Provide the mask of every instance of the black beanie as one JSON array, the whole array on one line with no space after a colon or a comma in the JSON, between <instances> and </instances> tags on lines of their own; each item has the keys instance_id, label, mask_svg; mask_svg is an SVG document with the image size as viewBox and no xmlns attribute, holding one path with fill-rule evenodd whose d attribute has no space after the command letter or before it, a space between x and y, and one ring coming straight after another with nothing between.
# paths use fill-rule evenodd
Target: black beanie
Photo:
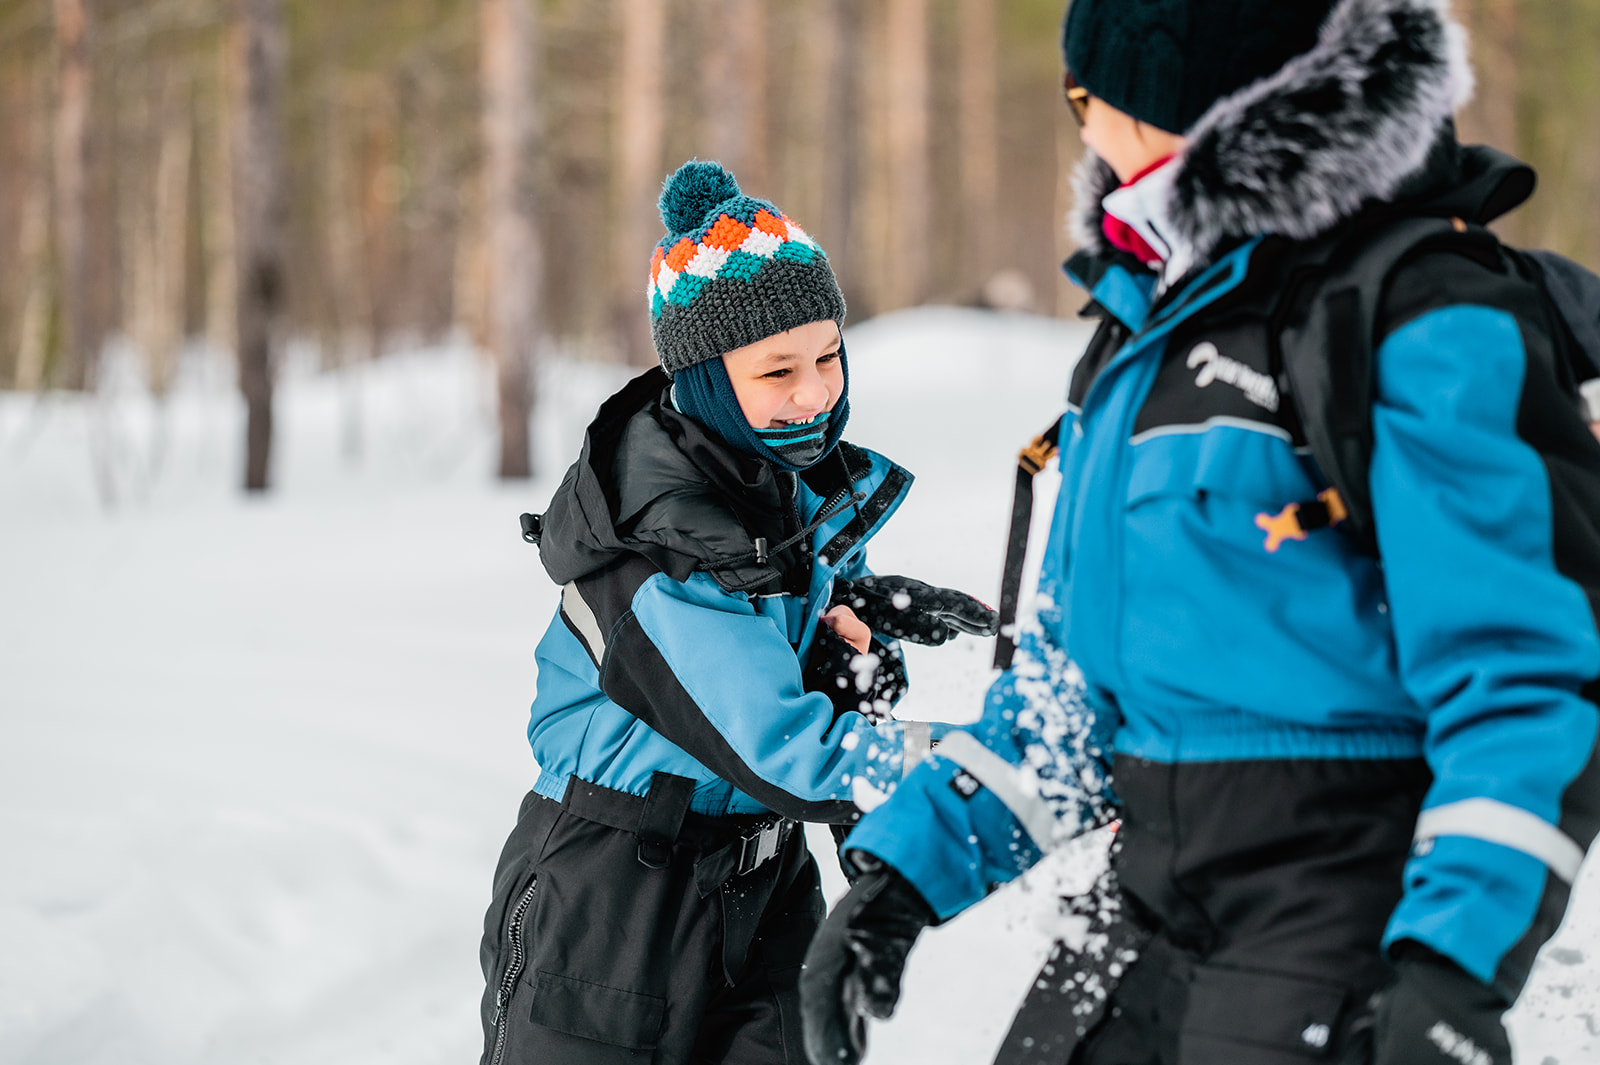
<instances>
[{"instance_id":1,"label":"black beanie","mask_svg":"<svg viewBox=\"0 0 1600 1065\"><path fill-rule=\"evenodd\" d=\"M1090 95L1139 120L1177 135L1186 132L1216 101L1276 71L1291 58L1311 48L1334 0L1072 0L1063 24L1062 45L1067 70Z\"/></svg>"}]
</instances>

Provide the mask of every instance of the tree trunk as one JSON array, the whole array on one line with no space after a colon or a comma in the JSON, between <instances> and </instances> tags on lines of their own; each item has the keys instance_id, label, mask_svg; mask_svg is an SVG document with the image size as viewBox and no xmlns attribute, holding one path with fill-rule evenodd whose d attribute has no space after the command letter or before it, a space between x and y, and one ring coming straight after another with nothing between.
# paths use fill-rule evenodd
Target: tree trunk
<instances>
[{"instance_id":1,"label":"tree trunk","mask_svg":"<svg viewBox=\"0 0 1600 1065\"><path fill-rule=\"evenodd\" d=\"M238 267L233 180L234 104L228 91L234 78L232 49L225 45L215 49L214 83L217 91L210 93L200 111L202 147L199 156L200 178L197 184L201 205L199 220L204 298L204 333L208 346L218 355L238 349L237 326Z\"/></svg>"},{"instance_id":2,"label":"tree trunk","mask_svg":"<svg viewBox=\"0 0 1600 1065\"><path fill-rule=\"evenodd\" d=\"M888 0L885 69L887 77L887 117L888 177L892 190L886 309L915 305L927 297L931 214L931 179L929 155L929 36L927 0Z\"/></svg>"},{"instance_id":3,"label":"tree trunk","mask_svg":"<svg viewBox=\"0 0 1600 1065\"><path fill-rule=\"evenodd\" d=\"M508 479L532 476L529 422L534 399L533 355L539 319L541 281L533 174L536 129L534 118L534 68L537 45L537 20L530 0L481 0L485 216L488 260L489 346L498 364L498 402L501 439L499 477Z\"/></svg>"},{"instance_id":4,"label":"tree trunk","mask_svg":"<svg viewBox=\"0 0 1600 1065\"><path fill-rule=\"evenodd\" d=\"M1085 150L1076 124L1063 104L1055 109L1055 138L1056 172L1054 214L1054 260L1061 263L1076 250L1065 221L1076 204L1072 178ZM1069 281L1064 271L1056 270L1054 274L1053 310L1056 316L1064 318L1074 316L1085 302L1082 290Z\"/></svg>"},{"instance_id":5,"label":"tree trunk","mask_svg":"<svg viewBox=\"0 0 1600 1065\"><path fill-rule=\"evenodd\" d=\"M57 82L54 140L55 239L58 298L60 302L64 363L60 377L63 386L74 389L92 388L94 363L88 316L87 205L87 161L91 91L89 36L89 16L86 0L54 0Z\"/></svg>"},{"instance_id":6,"label":"tree trunk","mask_svg":"<svg viewBox=\"0 0 1600 1065\"><path fill-rule=\"evenodd\" d=\"M781 138L774 147L778 163L780 204L811 234L823 241L824 247L831 247L824 238L829 232L829 218L833 205L826 200L827 175L841 166L840 144L847 139L848 127L834 124L839 114L838 100L842 87L837 73L840 50L838 9L834 0L808 0L799 16L805 31L797 35L789 87L786 93L787 110Z\"/></svg>"},{"instance_id":7,"label":"tree trunk","mask_svg":"<svg viewBox=\"0 0 1600 1065\"><path fill-rule=\"evenodd\" d=\"M189 186L192 144L192 122L188 87L170 72L149 74L162 82L159 91L143 94L156 105L145 113L144 128L155 155L146 172L148 193L128 209L128 260L132 268L123 274L129 334L146 359L147 375L152 392L158 397L167 394L176 373L179 353L183 342Z\"/></svg>"},{"instance_id":8,"label":"tree trunk","mask_svg":"<svg viewBox=\"0 0 1600 1065\"><path fill-rule=\"evenodd\" d=\"M45 388L49 354L49 324L55 279L49 269L51 146L47 106L42 105L49 93L42 77L35 94L42 106L30 108L28 173L18 221L17 271L18 289L15 366L12 386L19 391L33 391Z\"/></svg>"},{"instance_id":9,"label":"tree trunk","mask_svg":"<svg viewBox=\"0 0 1600 1065\"><path fill-rule=\"evenodd\" d=\"M1519 69L1522 53L1517 0L1474 0L1460 13L1470 32L1473 67L1477 82L1474 98L1460 115L1462 138L1469 142L1483 142L1515 155L1524 150L1519 119L1522 79ZM1494 228L1503 238L1514 242L1524 239L1526 211L1519 211L1495 223Z\"/></svg>"},{"instance_id":10,"label":"tree trunk","mask_svg":"<svg viewBox=\"0 0 1600 1065\"><path fill-rule=\"evenodd\" d=\"M655 361L644 292L650 252L662 231L656 206L662 173L661 159L664 123L662 66L665 43L665 0L624 0L617 6L622 38L616 74L617 120L615 126L616 179L612 277L617 284L613 299L613 323L619 346L630 364L645 366Z\"/></svg>"},{"instance_id":11,"label":"tree trunk","mask_svg":"<svg viewBox=\"0 0 1600 1065\"><path fill-rule=\"evenodd\" d=\"M703 143L705 156L720 162L734 174L746 194L772 199L768 160L766 0L711 0L703 5L701 25Z\"/></svg>"},{"instance_id":12,"label":"tree trunk","mask_svg":"<svg viewBox=\"0 0 1600 1065\"><path fill-rule=\"evenodd\" d=\"M283 123L287 46L282 0L237 0L237 90L234 147L234 189L238 287L236 301L239 380L247 411L245 490L264 491L269 485L275 351L284 330L287 197Z\"/></svg>"},{"instance_id":13,"label":"tree trunk","mask_svg":"<svg viewBox=\"0 0 1600 1065\"><path fill-rule=\"evenodd\" d=\"M853 0L822 0L829 10L827 18L832 25L835 44L827 80L829 84L827 114L820 151L832 162L824 167L821 194L826 206L820 222L824 248L833 249L833 264L851 315L860 321L872 308L859 281L861 274L859 207L863 184L861 177L863 115L861 49L862 45L863 9Z\"/></svg>"},{"instance_id":14,"label":"tree trunk","mask_svg":"<svg viewBox=\"0 0 1600 1065\"><path fill-rule=\"evenodd\" d=\"M963 281L978 289L988 281L996 266L994 239L999 219L998 185L999 157L997 90L997 53L996 0L960 0L959 90L960 100L958 119L963 260L966 276Z\"/></svg>"}]
</instances>

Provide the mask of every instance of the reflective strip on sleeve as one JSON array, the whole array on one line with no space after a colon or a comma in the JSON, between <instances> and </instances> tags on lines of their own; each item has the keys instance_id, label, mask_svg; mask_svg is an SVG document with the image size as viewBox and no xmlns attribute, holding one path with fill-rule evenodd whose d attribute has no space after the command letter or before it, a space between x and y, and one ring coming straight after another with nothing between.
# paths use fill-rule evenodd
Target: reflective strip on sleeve
<instances>
[{"instance_id":1,"label":"reflective strip on sleeve","mask_svg":"<svg viewBox=\"0 0 1600 1065\"><path fill-rule=\"evenodd\" d=\"M592 610L577 589L575 583L568 583L563 587L561 609L586 644L592 658L598 666L605 656L605 639L599 623Z\"/></svg>"},{"instance_id":2,"label":"reflective strip on sleeve","mask_svg":"<svg viewBox=\"0 0 1600 1065\"><path fill-rule=\"evenodd\" d=\"M1042 851L1048 852L1055 847L1059 839L1058 820L1036 790L1024 787L1019 770L988 749L968 733L955 730L941 740L937 754L961 767L1004 803Z\"/></svg>"},{"instance_id":3,"label":"reflective strip on sleeve","mask_svg":"<svg viewBox=\"0 0 1600 1065\"><path fill-rule=\"evenodd\" d=\"M1585 856L1584 850L1558 828L1532 813L1493 799L1473 798L1423 811L1418 819L1414 836L1418 841L1442 836L1453 836L1479 839L1523 852L1541 861L1556 875L1569 884L1575 881Z\"/></svg>"},{"instance_id":4,"label":"reflective strip on sleeve","mask_svg":"<svg viewBox=\"0 0 1600 1065\"><path fill-rule=\"evenodd\" d=\"M903 775L908 775L923 762L931 750L931 727L928 722L909 720L903 722L904 734L904 762Z\"/></svg>"}]
</instances>

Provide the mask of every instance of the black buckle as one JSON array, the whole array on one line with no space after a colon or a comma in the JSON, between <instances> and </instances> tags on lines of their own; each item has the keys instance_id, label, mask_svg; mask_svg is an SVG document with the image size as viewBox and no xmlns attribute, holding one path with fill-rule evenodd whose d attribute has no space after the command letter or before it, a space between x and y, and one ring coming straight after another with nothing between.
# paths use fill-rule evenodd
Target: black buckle
<instances>
[{"instance_id":1,"label":"black buckle","mask_svg":"<svg viewBox=\"0 0 1600 1065\"><path fill-rule=\"evenodd\" d=\"M747 875L776 856L790 822L784 819L776 819L755 827L740 838L740 849L735 871L737 875Z\"/></svg>"}]
</instances>

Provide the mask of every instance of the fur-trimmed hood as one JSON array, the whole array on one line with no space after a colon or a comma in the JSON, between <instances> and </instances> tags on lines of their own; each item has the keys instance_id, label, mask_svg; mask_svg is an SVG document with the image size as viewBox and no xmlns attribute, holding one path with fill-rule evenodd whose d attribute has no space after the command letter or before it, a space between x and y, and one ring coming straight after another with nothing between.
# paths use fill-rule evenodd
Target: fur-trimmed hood
<instances>
[{"instance_id":1,"label":"fur-trimmed hood","mask_svg":"<svg viewBox=\"0 0 1600 1065\"><path fill-rule=\"evenodd\" d=\"M1267 232L1304 240L1327 231L1371 202L1392 200L1424 166L1456 109L1470 98L1472 85L1465 30L1449 15L1447 0L1342 0L1331 11L1314 46L1271 75L1217 101L1185 134L1187 142L1173 185L1168 220L1204 263L1224 244ZM1091 153L1073 176L1076 204L1069 225L1078 245L1098 255L1112 252L1102 232L1103 198L1119 184L1111 168Z\"/></svg>"}]
</instances>

